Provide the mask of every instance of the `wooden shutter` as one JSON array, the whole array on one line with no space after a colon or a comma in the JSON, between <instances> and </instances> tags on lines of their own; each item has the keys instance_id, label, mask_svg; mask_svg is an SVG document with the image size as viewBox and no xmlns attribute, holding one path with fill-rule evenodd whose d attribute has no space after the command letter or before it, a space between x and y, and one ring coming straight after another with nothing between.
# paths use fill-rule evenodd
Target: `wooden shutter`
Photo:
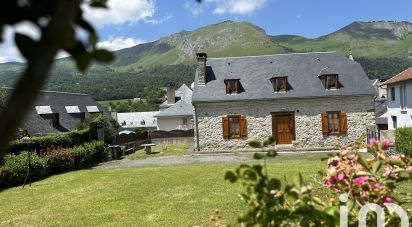
<instances>
[{"instance_id":1,"label":"wooden shutter","mask_svg":"<svg viewBox=\"0 0 412 227\"><path fill-rule=\"evenodd\" d=\"M222 118L222 126L223 138L227 139L228 137L229 139L229 120L227 116L223 117Z\"/></svg>"},{"instance_id":2,"label":"wooden shutter","mask_svg":"<svg viewBox=\"0 0 412 227\"><path fill-rule=\"evenodd\" d=\"M247 123L246 116L241 116L240 119L239 127L240 129L240 136L242 137L246 137L247 135Z\"/></svg>"},{"instance_id":3,"label":"wooden shutter","mask_svg":"<svg viewBox=\"0 0 412 227\"><path fill-rule=\"evenodd\" d=\"M328 125L328 113L326 112L324 112L321 114L322 118L322 134L326 136L328 135L329 128Z\"/></svg>"},{"instance_id":4,"label":"wooden shutter","mask_svg":"<svg viewBox=\"0 0 412 227\"><path fill-rule=\"evenodd\" d=\"M347 132L347 116L345 112L341 112L339 113L340 115L339 117L340 121L339 125L340 127L340 133L342 134L346 134Z\"/></svg>"}]
</instances>

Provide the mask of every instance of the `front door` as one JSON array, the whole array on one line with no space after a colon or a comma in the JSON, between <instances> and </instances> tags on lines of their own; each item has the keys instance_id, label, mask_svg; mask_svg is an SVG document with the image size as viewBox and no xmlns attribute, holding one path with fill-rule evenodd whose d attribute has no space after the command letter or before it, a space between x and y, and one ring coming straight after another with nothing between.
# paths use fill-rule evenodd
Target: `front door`
<instances>
[{"instance_id":1,"label":"front door","mask_svg":"<svg viewBox=\"0 0 412 227\"><path fill-rule=\"evenodd\" d=\"M287 114L281 113L283 114L273 114L272 117L272 132L277 144L292 144L292 140L294 139L294 114L292 113L285 113Z\"/></svg>"}]
</instances>

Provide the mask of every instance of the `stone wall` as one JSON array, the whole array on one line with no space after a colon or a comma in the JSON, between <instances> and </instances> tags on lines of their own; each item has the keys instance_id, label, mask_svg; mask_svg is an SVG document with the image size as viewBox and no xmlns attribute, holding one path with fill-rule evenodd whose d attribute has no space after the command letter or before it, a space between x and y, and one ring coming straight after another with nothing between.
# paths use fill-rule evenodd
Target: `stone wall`
<instances>
[{"instance_id":1,"label":"stone wall","mask_svg":"<svg viewBox=\"0 0 412 227\"><path fill-rule=\"evenodd\" d=\"M369 96L363 96L359 97L335 97L296 99L261 101L224 102L214 103L195 103L197 115L197 120L198 130L195 127L195 150L197 150L197 144L196 131L199 132L199 143L200 151L240 150L248 148L247 141L251 138L262 140L266 137L272 135L272 117L271 113L290 112L295 112L295 131L296 139L293 143L293 147L298 148L308 148L339 147L348 145L361 135L366 133L366 126L375 124L374 115L373 97ZM346 112L347 116L348 133L340 136L324 136L322 133L321 113L328 111L341 111ZM222 135L222 117L229 114L238 114L246 116L248 133L247 138L237 139L224 139Z\"/></svg>"}]
</instances>

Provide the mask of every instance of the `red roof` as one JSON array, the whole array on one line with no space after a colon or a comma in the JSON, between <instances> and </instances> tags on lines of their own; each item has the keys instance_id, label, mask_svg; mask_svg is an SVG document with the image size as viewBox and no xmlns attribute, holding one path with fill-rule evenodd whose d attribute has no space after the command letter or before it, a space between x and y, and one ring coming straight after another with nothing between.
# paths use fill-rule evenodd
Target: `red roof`
<instances>
[{"instance_id":1,"label":"red roof","mask_svg":"<svg viewBox=\"0 0 412 227\"><path fill-rule=\"evenodd\" d=\"M407 80L412 79L412 67L410 67L397 75L389 79L383 83L384 85L396 83L398 82Z\"/></svg>"}]
</instances>

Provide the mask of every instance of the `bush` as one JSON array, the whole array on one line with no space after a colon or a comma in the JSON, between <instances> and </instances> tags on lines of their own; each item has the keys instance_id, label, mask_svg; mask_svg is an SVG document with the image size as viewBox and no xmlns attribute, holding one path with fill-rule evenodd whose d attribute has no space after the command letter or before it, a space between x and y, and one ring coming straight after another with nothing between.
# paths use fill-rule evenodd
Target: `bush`
<instances>
[{"instance_id":1,"label":"bush","mask_svg":"<svg viewBox=\"0 0 412 227\"><path fill-rule=\"evenodd\" d=\"M74 156L74 166L79 169L88 167L92 166L96 164L100 161L105 148L105 146L104 142L100 141L91 141L93 142L86 143L82 145L78 146L72 148L71 151Z\"/></svg>"},{"instance_id":2,"label":"bush","mask_svg":"<svg viewBox=\"0 0 412 227\"><path fill-rule=\"evenodd\" d=\"M396 129L395 137L395 141L396 151L399 152L403 153L406 155L412 155L412 128L400 128Z\"/></svg>"},{"instance_id":3,"label":"bush","mask_svg":"<svg viewBox=\"0 0 412 227\"><path fill-rule=\"evenodd\" d=\"M24 182L28 169L28 153L29 152L25 151L18 155L10 154L5 156L4 159L3 165L0 169L0 181L1 185L6 186L11 186L21 184ZM30 177L31 181L33 181L47 175L48 171L47 164L47 160L41 157L34 153L31 153L31 172Z\"/></svg>"},{"instance_id":4,"label":"bush","mask_svg":"<svg viewBox=\"0 0 412 227\"><path fill-rule=\"evenodd\" d=\"M37 150L39 153L41 150L45 150L50 147L63 147L70 148L81 144L90 141L89 136L89 130L73 130L75 131L51 134L46 136L40 137L32 137L29 141L35 143L31 145L27 145L26 141L21 139L22 140L17 140L13 141L10 145L10 153L18 154L22 151L27 150Z\"/></svg>"},{"instance_id":5,"label":"bush","mask_svg":"<svg viewBox=\"0 0 412 227\"><path fill-rule=\"evenodd\" d=\"M65 148L58 147L58 148L48 148L44 154L47 159L47 163L49 167L51 173L59 173L69 171L74 168L74 156L70 151L69 149Z\"/></svg>"}]
</instances>

